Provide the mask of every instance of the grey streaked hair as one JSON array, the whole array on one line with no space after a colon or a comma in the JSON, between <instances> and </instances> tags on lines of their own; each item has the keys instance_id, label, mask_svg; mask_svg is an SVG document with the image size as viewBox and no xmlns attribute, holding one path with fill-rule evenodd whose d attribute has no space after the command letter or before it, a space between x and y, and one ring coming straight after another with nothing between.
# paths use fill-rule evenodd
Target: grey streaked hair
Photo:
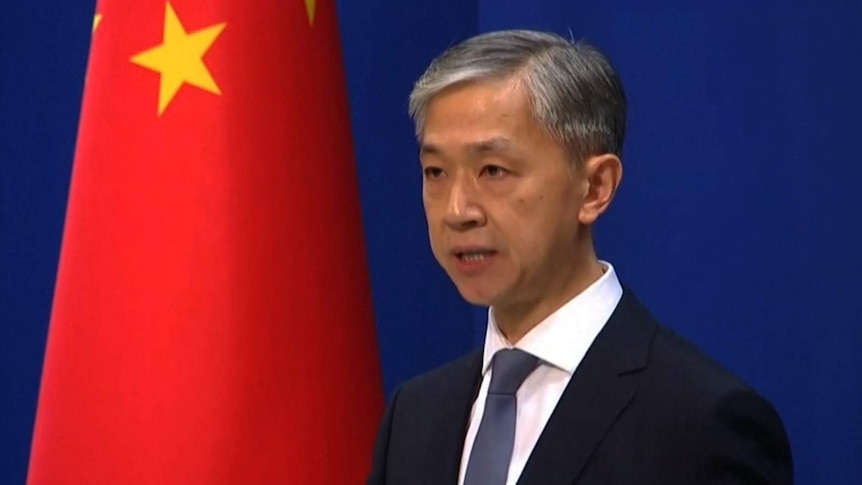
<instances>
[{"instance_id":1,"label":"grey streaked hair","mask_svg":"<svg viewBox=\"0 0 862 485\"><path fill-rule=\"evenodd\" d=\"M434 60L416 83L409 99L409 113L415 124L417 138L421 141L427 106L434 96L449 87L463 83L521 76L529 93L534 118L547 133L568 148L576 164L590 156L607 153L621 155L626 123L626 99L621 82L607 58L595 48L583 42L571 42L555 34L525 30L508 30L478 35L450 48Z\"/></svg>"}]
</instances>

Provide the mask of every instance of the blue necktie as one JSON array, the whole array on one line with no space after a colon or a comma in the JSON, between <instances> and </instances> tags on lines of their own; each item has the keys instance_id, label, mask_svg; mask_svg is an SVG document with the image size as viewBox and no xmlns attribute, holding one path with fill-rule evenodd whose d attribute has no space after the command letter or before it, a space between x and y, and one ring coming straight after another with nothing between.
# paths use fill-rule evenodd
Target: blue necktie
<instances>
[{"instance_id":1,"label":"blue necktie","mask_svg":"<svg viewBox=\"0 0 862 485\"><path fill-rule=\"evenodd\" d=\"M538 358L519 349L502 349L494 355L492 365L492 375L483 415L471 452L465 476L464 485L504 485L508 474L508 470L514 444L517 404L516 391L527 377L537 366Z\"/></svg>"}]
</instances>

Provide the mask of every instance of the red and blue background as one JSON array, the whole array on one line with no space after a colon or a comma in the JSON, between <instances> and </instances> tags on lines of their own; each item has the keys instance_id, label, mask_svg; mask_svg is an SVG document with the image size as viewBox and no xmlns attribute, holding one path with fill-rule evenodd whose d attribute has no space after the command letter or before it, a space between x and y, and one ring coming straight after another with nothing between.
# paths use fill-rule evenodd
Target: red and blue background
<instances>
[{"instance_id":1,"label":"red and blue background","mask_svg":"<svg viewBox=\"0 0 862 485\"><path fill-rule=\"evenodd\" d=\"M738 0L671 1L458 0L353 2L341 0L338 4L384 384L387 394L402 380L429 369L480 344L485 313L464 303L431 257L423 218L416 147L405 104L412 84L434 56L453 43L480 32L517 27L544 29L592 42L608 54L620 72L629 98L629 132L624 150L625 177L616 202L597 229L599 256L614 263L621 277L661 319L750 382L774 403L788 427L799 484L859 484L862 476L862 288L862 189L862 3L850 0L745 2ZM0 423L0 484L24 483L67 200L94 5L93 1L69 0L62 2L15 2L4 4L0 89Z\"/></svg>"}]
</instances>

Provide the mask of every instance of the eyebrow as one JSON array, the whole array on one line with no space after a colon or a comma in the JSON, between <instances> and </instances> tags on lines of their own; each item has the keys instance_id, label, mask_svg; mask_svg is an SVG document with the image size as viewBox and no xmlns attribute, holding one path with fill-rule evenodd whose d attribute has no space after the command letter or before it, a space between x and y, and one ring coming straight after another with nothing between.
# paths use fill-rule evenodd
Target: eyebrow
<instances>
[{"instance_id":1,"label":"eyebrow","mask_svg":"<svg viewBox=\"0 0 862 485\"><path fill-rule=\"evenodd\" d=\"M482 141L468 143L466 146L467 151L477 154L483 155L493 153L505 152L513 145L509 139L502 137L493 137ZM441 153L441 149L435 145L423 143L420 148L420 155L436 155Z\"/></svg>"},{"instance_id":2,"label":"eyebrow","mask_svg":"<svg viewBox=\"0 0 862 485\"><path fill-rule=\"evenodd\" d=\"M501 137L494 137L489 139L473 143L467 144L467 150L479 154L486 154L507 151L510 147L512 143L509 139Z\"/></svg>"}]
</instances>

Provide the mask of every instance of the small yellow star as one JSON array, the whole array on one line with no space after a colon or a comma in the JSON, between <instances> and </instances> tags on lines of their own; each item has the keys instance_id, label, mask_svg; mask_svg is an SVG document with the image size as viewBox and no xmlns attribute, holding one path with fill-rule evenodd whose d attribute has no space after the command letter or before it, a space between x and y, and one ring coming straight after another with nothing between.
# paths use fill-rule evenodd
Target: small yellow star
<instances>
[{"instance_id":1,"label":"small yellow star","mask_svg":"<svg viewBox=\"0 0 862 485\"><path fill-rule=\"evenodd\" d=\"M94 20L92 28L92 32L95 32L101 22L103 18L103 14L97 13L94 16Z\"/></svg>"},{"instance_id":2,"label":"small yellow star","mask_svg":"<svg viewBox=\"0 0 862 485\"><path fill-rule=\"evenodd\" d=\"M202 59L227 24L222 23L191 33L187 33L170 3L166 2L164 31L162 44L133 56L131 62L160 73L160 81L158 115L162 115L184 83L191 85L215 94L222 93Z\"/></svg>"},{"instance_id":3,"label":"small yellow star","mask_svg":"<svg viewBox=\"0 0 862 485\"><path fill-rule=\"evenodd\" d=\"M305 0L306 9L310 25L313 25L316 11L316 0Z\"/></svg>"}]
</instances>

